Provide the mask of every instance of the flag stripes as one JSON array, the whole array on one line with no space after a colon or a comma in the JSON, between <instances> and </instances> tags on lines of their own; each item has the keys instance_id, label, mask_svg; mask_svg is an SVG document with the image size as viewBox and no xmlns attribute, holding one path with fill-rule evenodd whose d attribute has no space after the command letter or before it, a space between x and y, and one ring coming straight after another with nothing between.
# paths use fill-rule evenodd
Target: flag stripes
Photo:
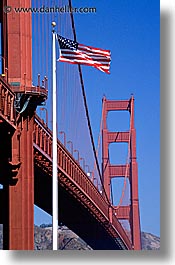
<instances>
[{"instance_id":1,"label":"flag stripes","mask_svg":"<svg viewBox=\"0 0 175 265\"><path fill-rule=\"evenodd\" d=\"M83 45L68 39L64 38L59 35L57 37L60 47L60 54L59 61L61 62L65 62L73 64L81 64L85 65L92 66L104 72L109 74L110 64L111 59L110 56L110 51L108 50L101 49Z\"/></svg>"}]
</instances>

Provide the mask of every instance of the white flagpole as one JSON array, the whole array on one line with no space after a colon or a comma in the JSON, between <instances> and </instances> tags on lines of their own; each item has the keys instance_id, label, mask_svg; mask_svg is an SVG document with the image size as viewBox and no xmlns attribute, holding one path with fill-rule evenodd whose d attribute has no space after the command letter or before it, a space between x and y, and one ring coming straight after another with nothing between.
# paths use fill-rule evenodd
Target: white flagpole
<instances>
[{"instance_id":1,"label":"white flagpole","mask_svg":"<svg viewBox=\"0 0 175 265\"><path fill-rule=\"evenodd\" d=\"M56 127L57 121L57 106L56 101L57 103L56 83L56 44L55 46L56 38L56 34L54 29L57 23L53 22L52 23L53 29L52 33L53 43L53 59L52 57L53 63L53 90L53 103L52 101L53 107L53 114L52 112L53 118L53 131L52 156L53 161L52 178L52 220L53 232L52 230L53 236L53 250L57 250L58 248L58 236L57 232L58 228L58 193L57 164L57 125Z\"/></svg>"}]
</instances>

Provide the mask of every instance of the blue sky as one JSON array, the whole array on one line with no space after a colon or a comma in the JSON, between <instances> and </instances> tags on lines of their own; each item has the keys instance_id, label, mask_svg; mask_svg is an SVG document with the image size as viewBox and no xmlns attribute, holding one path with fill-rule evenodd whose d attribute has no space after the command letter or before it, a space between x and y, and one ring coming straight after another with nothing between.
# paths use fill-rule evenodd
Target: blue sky
<instances>
[{"instance_id":1,"label":"blue sky","mask_svg":"<svg viewBox=\"0 0 175 265\"><path fill-rule=\"evenodd\" d=\"M159 43L159 26L160 12L159 1L138 0L96 1L83 1L74 0L73 6L81 6L96 7L97 11L96 14L75 14L75 21L77 38L80 43L111 50L111 74L109 75L102 73L95 69L87 67L83 67L83 73L89 109L91 116L92 127L95 135L99 128L98 127L101 111L101 99L104 93L108 99L128 99L133 92L135 99L135 123L137 135L137 155L139 171L139 192L141 223L142 230L158 235L160 235L160 162L160 97L160 76L159 71L160 63L159 52L160 54ZM112 114L108 121L111 130L118 128L115 122L115 114ZM125 119L127 125L127 118L122 117ZM93 115L93 113L98 113L98 115Z\"/></svg>"},{"instance_id":2,"label":"blue sky","mask_svg":"<svg viewBox=\"0 0 175 265\"><path fill-rule=\"evenodd\" d=\"M96 7L97 12L94 14L74 14L75 24L78 42L87 45L111 50L111 74L107 75L94 68L85 66L82 67L85 87L95 142L97 142L101 113L101 101L104 93L108 99L129 99L133 92L135 99L135 123L137 135L137 155L139 178L139 195L140 205L141 227L142 231L150 232L156 235L160 235L160 153L160 75L159 70L160 66L159 49L159 25L160 12L158 0L132 0L100 1L90 0L86 1L74 0L72 3L73 7ZM123 128L127 130L128 122L128 117L127 113L121 114L110 113L108 120L108 125L111 131ZM35 206L35 221L37 224L50 222L50 216L41 214ZM115 147L111 146L110 149L112 159L115 159Z\"/></svg>"}]
</instances>

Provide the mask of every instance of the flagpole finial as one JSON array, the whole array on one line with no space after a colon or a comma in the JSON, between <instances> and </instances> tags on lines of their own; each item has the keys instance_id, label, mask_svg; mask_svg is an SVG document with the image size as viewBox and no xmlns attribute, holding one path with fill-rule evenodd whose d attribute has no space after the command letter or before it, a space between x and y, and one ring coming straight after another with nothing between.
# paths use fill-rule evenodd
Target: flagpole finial
<instances>
[{"instance_id":1,"label":"flagpole finial","mask_svg":"<svg viewBox=\"0 0 175 265\"><path fill-rule=\"evenodd\" d=\"M53 32L55 31L56 22L54 21L52 22Z\"/></svg>"}]
</instances>

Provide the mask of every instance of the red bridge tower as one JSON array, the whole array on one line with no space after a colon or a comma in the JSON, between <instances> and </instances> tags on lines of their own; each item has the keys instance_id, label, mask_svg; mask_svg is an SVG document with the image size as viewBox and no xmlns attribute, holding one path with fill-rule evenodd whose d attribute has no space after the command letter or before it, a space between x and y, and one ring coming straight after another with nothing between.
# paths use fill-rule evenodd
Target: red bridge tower
<instances>
[{"instance_id":1,"label":"red bridge tower","mask_svg":"<svg viewBox=\"0 0 175 265\"><path fill-rule=\"evenodd\" d=\"M114 210L116 211L116 215L118 219L128 220L130 222L132 242L134 250L141 250L140 227L139 205L138 188L138 168L136 158L136 131L134 125L134 100L133 95L130 100L108 100L105 98L103 98L103 120L102 143L103 149L102 154L102 158L103 180L105 189L108 198L111 202L111 179L115 177L125 177L126 173L130 184L130 205L117 207L114 206ZM130 111L130 130L123 132L112 132L108 131L107 126L107 115L109 111ZM130 161L129 165L111 165L109 158L109 144L116 142L124 142L129 144L130 154Z\"/></svg>"},{"instance_id":2,"label":"red bridge tower","mask_svg":"<svg viewBox=\"0 0 175 265\"><path fill-rule=\"evenodd\" d=\"M31 7L31 0L3 0L0 4L0 19L2 31L2 56L4 60L4 66L6 74L3 81L3 85L7 92L11 90L12 98L15 102L14 104L15 110L14 129L6 126L6 121L1 122L1 133L0 146L1 144L0 157L4 159L0 161L0 169L3 186L3 189L0 195L0 201L1 223L3 223L3 239L4 249L8 249L25 250L34 249L34 168L33 141L34 119L35 111L37 106L47 99L47 90L39 84L36 86L32 86L32 22L31 13L15 13L13 10L14 7ZM4 9L6 5L12 8L11 12L6 13Z\"/></svg>"}]
</instances>

